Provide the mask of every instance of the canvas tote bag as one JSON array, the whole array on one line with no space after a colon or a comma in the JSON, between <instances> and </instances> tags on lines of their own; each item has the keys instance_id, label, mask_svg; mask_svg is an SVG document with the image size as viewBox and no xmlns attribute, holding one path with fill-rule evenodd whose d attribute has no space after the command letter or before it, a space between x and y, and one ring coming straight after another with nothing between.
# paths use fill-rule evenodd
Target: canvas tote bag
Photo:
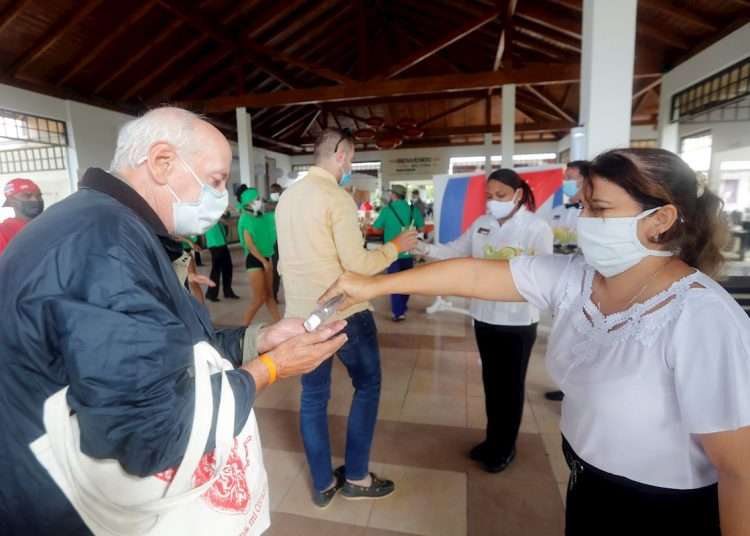
<instances>
[{"instance_id":1,"label":"canvas tote bag","mask_svg":"<svg viewBox=\"0 0 750 536\"><path fill-rule=\"evenodd\" d=\"M200 342L194 346L195 380L195 408L192 427L185 454L179 467L145 478L129 475L114 459L93 459L80 451L80 434L76 415L71 415L66 397L67 387L50 396L45 403L43 416L46 433L31 444L30 448L66 496L91 531L98 536L148 536L220 534L242 536L261 535L270 526L268 485L256 419L252 409L240 434L234 438L235 401L226 373L232 367L208 342ZM214 451L204 455L212 421L213 405L210 376L215 372L221 372L221 388Z\"/></svg>"}]
</instances>

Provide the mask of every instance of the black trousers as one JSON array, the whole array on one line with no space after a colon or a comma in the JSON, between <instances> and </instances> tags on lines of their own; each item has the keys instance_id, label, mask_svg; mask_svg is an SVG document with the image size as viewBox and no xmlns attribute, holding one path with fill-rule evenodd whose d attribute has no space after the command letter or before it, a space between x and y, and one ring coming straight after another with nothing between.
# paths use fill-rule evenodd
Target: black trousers
<instances>
[{"instance_id":1,"label":"black trousers","mask_svg":"<svg viewBox=\"0 0 750 536\"><path fill-rule=\"evenodd\" d=\"M537 333L537 324L525 326L502 326L490 324L474 320L476 340L482 363L482 376L484 385L487 420L487 452L498 461L505 459L514 448L520 427L524 407L525 389L525 381L529 360Z\"/></svg>"},{"instance_id":2,"label":"black trousers","mask_svg":"<svg viewBox=\"0 0 750 536\"><path fill-rule=\"evenodd\" d=\"M671 535L720 536L718 490L716 484L707 487L689 490L680 490L656 487L633 481L623 477L604 472L580 459L563 437L563 450L571 472L566 501L566 536L658 536Z\"/></svg>"},{"instance_id":3,"label":"black trousers","mask_svg":"<svg viewBox=\"0 0 750 536\"><path fill-rule=\"evenodd\" d=\"M210 275L210 279L214 282L216 286L208 289L206 293L206 297L217 298L219 291L220 283L223 283L223 291L225 297L233 294L232 286L233 268L231 254L228 246L224 246L214 247L210 248L212 259L212 267Z\"/></svg>"}]
</instances>

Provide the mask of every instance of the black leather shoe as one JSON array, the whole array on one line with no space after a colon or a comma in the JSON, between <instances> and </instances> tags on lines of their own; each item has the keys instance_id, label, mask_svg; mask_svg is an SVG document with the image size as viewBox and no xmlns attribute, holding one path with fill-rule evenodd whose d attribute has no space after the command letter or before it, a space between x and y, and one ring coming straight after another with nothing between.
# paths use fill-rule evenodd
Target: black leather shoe
<instances>
[{"instance_id":1,"label":"black leather shoe","mask_svg":"<svg viewBox=\"0 0 750 536\"><path fill-rule=\"evenodd\" d=\"M546 400L555 401L562 401L564 397L564 393L562 391L558 390L559 391L552 391L546 392L544 396Z\"/></svg>"},{"instance_id":2,"label":"black leather shoe","mask_svg":"<svg viewBox=\"0 0 750 536\"><path fill-rule=\"evenodd\" d=\"M342 490L342 496L349 500L374 499L378 499L386 497L392 494L395 490L395 485L393 481L378 478L374 473L370 473L371 481L370 486L362 486L345 481Z\"/></svg>"},{"instance_id":3,"label":"black leather shoe","mask_svg":"<svg viewBox=\"0 0 750 536\"><path fill-rule=\"evenodd\" d=\"M469 454L469 458L475 461L480 462L484 461L487 456L487 442L485 441L472 448Z\"/></svg>"},{"instance_id":4,"label":"black leather shoe","mask_svg":"<svg viewBox=\"0 0 750 536\"><path fill-rule=\"evenodd\" d=\"M207 294L206 299L212 302L218 302L221 300L217 297L219 296L208 296Z\"/></svg>"},{"instance_id":5,"label":"black leather shoe","mask_svg":"<svg viewBox=\"0 0 750 536\"><path fill-rule=\"evenodd\" d=\"M313 494L313 501L316 506L321 509L325 509L329 506L336 494L342 487L344 483L344 467L342 466L335 470L334 473L335 482L332 487L324 491L315 491Z\"/></svg>"},{"instance_id":6,"label":"black leather shoe","mask_svg":"<svg viewBox=\"0 0 750 536\"><path fill-rule=\"evenodd\" d=\"M233 291L229 291L231 292L225 293L224 297L228 299L240 299L240 296L239 296L235 293Z\"/></svg>"},{"instance_id":7,"label":"black leather shoe","mask_svg":"<svg viewBox=\"0 0 750 536\"><path fill-rule=\"evenodd\" d=\"M514 460L516 456L516 451L515 446L510 454L505 458L501 460L497 461L485 460L483 462L483 467L487 472L492 473L499 473L505 470Z\"/></svg>"}]
</instances>

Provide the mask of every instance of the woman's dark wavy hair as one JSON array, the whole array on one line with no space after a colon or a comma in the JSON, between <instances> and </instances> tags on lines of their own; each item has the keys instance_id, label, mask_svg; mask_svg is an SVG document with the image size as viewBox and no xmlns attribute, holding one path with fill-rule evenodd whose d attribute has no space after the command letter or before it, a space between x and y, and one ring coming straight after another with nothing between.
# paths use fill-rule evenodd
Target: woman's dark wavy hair
<instances>
[{"instance_id":1,"label":"woman's dark wavy hair","mask_svg":"<svg viewBox=\"0 0 750 536\"><path fill-rule=\"evenodd\" d=\"M720 250L726 244L727 228L721 217L724 204L720 198L703 185L694 171L677 155L666 150L651 148L628 148L608 151L597 156L583 172L584 178L583 198L588 201L592 191L592 178L597 177L611 181L622 188L646 210L671 204L677 209L679 216L674 225L658 240L665 248L676 252L684 262L711 276L717 276L725 260Z\"/></svg>"},{"instance_id":2,"label":"woman's dark wavy hair","mask_svg":"<svg viewBox=\"0 0 750 536\"><path fill-rule=\"evenodd\" d=\"M527 182L522 179L518 173L510 169L503 168L494 171L489 175L488 180L496 180L514 189L521 189L523 193L521 202L529 211L534 212L536 211L536 202L534 194Z\"/></svg>"}]
</instances>

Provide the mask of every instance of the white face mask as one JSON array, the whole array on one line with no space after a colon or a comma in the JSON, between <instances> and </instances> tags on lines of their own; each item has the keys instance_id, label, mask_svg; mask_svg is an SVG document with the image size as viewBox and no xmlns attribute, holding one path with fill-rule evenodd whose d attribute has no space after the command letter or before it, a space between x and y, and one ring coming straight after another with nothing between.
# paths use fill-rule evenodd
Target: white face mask
<instances>
[{"instance_id":1,"label":"white face mask","mask_svg":"<svg viewBox=\"0 0 750 536\"><path fill-rule=\"evenodd\" d=\"M577 227L577 241L588 264L598 271L601 275L607 278L620 274L636 265L647 256L654 256L665 257L672 256L673 252L647 249L638 238L638 222L648 216L658 211L660 207L646 211L634 217L608 218L579 217Z\"/></svg>"},{"instance_id":2,"label":"white face mask","mask_svg":"<svg viewBox=\"0 0 750 536\"><path fill-rule=\"evenodd\" d=\"M280 194L275 192L274 192L270 194L270 198L272 202L278 202L280 198Z\"/></svg>"},{"instance_id":3,"label":"white face mask","mask_svg":"<svg viewBox=\"0 0 750 536\"><path fill-rule=\"evenodd\" d=\"M251 203L251 210L255 212L259 212L262 208L263 204L261 200L256 200Z\"/></svg>"},{"instance_id":4,"label":"white face mask","mask_svg":"<svg viewBox=\"0 0 750 536\"><path fill-rule=\"evenodd\" d=\"M173 207L174 233L178 235L199 235L204 233L218 222L228 206L228 191L220 192L203 183L194 171L182 158L178 156L182 163L201 187L201 193L199 199L194 202L182 202L168 183L167 187L175 200Z\"/></svg>"},{"instance_id":5,"label":"white face mask","mask_svg":"<svg viewBox=\"0 0 750 536\"><path fill-rule=\"evenodd\" d=\"M516 195L514 193L513 199L509 201L488 200L486 206L488 213L497 219L507 218L517 207Z\"/></svg>"}]
</instances>

